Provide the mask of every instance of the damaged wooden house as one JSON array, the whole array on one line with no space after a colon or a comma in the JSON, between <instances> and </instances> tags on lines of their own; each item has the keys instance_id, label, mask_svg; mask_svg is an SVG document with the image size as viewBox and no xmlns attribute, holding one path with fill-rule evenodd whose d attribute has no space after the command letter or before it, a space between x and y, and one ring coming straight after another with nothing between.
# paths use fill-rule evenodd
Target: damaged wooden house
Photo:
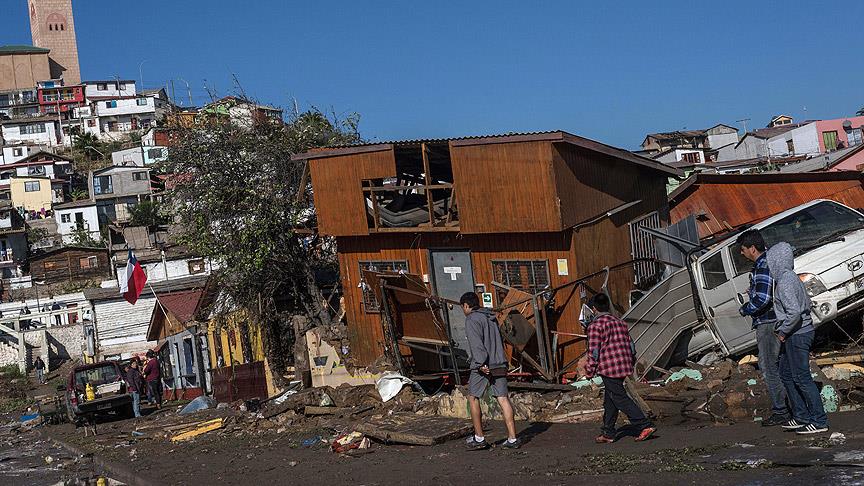
<instances>
[{"instance_id":1,"label":"damaged wooden house","mask_svg":"<svg viewBox=\"0 0 864 486\"><path fill-rule=\"evenodd\" d=\"M509 307L525 318L502 324L511 344L515 343L514 365L522 363L515 353L525 351L550 380L573 368L585 347L580 318L581 300L599 291L608 291L619 313L627 308L631 290L653 284L661 273L651 239L638 228L666 226L669 216L665 187L667 177L681 174L676 169L621 149L561 131L444 139L399 141L317 149L294 157L307 162L320 234L335 237L352 358L358 366L371 366L381 357L396 352L413 374L449 370L468 354L462 309L454 303L466 291L482 293L484 306L500 309ZM388 303L379 302L388 289L397 289ZM528 335L519 336L526 321Z\"/></svg>"}]
</instances>

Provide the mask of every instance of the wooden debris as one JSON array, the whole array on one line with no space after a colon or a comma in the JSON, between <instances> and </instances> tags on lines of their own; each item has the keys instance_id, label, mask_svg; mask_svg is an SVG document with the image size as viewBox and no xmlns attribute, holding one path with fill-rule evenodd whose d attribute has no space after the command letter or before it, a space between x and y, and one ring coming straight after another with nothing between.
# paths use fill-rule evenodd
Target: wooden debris
<instances>
[{"instance_id":1,"label":"wooden debris","mask_svg":"<svg viewBox=\"0 0 864 486\"><path fill-rule=\"evenodd\" d=\"M355 430L369 436L385 442L430 446L450 440L466 436L473 430L473 426L468 421L437 416L423 416L410 413L395 413L384 417L372 417L355 426Z\"/></svg>"},{"instance_id":2,"label":"wooden debris","mask_svg":"<svg viewBox=\"0 0 864 486\"><path fill-rule=\"evenodd\" d=\"M223 424L223 418L219 418L211 420L202 423L198 426L190 430L185 431L171 437L171 441L176 443L177 442L184 441L205 433L222 428Z\"/></svg>"},{"instance_id":3,"label":"wooden debris","mask_svg":"<svg viewBox=\"0 0 864 486\"><path fill-rule=\"evenodd\" d=\"M815 364L819 366L838 364L849 363L853 363L864 362L864 354L850 354L852 355L838 356L832 357L816 358L814 361Z\"/></svg>"},{"instance_id":4,"label":"wooden debris","mask_svg":"<svg viewBox=\"0 0 864 486\"><path fill-rule=\"evenodd\" d=\"M602 416L604 409L597 409L595 410L581 410L570 412L555 416L549 418L549 422L554 423L577 423L590 421L594 421Z\"/></svg>"}]
</instances>

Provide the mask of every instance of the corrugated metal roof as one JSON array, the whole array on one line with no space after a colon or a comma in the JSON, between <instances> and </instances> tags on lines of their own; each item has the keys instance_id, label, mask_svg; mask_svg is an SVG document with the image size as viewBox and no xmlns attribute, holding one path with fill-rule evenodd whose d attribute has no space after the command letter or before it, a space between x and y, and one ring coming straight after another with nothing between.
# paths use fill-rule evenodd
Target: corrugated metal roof
<instances>
[{"instance_id":1,"label":"corrugated metal roof","mask_svg":"<svg viewBox=\"0 0 864 486\"><path fill-rule=\"evenodd\" d=\"M537 141L562 142L570 143L586 149L612 156L640 165L678 176L682 175L681 171L656 161L620 148L560 130L551 131L521 132L513 132L489 135L478 135L447 138L402 140L381 142L368 142L356 144L323 147L310 150L304 153L293 155L292 160L300 160L348 155L389 149L402 146L417 146L424 143L429 144L450 144L454 146L476 145L500 143L515 143Z\"/></svg>"},{"instance_id":2,"label":"corrugated metal roof","mask_svg":"<svg viewBox=\"0 0 864 486\"><path fill-rule=\"evenodd\" d=\"M551 130L547 131L519 132L510 132L499 134L473 135L457 137L441 138L415 139L410 139L383 141L371 141L354 144L331 145L324 148L340 148L359 147L379 145L410 146L419 145L423 143L430 144L443 144L451 141L472 140L490 138L499 138L515 136L526 136L552 134L562 132L559 130Z\"/></svg>"},{"instance_id":3,"label":"corrugated metal roof","mask_svg":"<svg viewBox=\"0 0 864 486\"><path fill-rule=\"evenodd\" d=\"M194 319L196 310L201 297L203 293L203 289L189 290L169 293L156 296L158 301L166 310L172 314L182 323L186 323Z\"/></svg>"}]
</instances>

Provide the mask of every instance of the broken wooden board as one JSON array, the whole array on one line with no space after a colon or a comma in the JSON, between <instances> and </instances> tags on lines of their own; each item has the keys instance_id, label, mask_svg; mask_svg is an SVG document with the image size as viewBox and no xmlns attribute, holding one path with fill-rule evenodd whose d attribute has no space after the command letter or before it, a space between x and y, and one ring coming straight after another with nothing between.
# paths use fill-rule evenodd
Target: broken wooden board
<instances>
[{"instance_id":1,"label":"broken wooden board","mask_svg":"<svg viewBox=\"0 0 864 486\"><path fill-rule=\"evenodd\" d=\"M171 441L176 443L177 442L184 441L205 433L222 428L223 424L223 418L219 418L211 420L202 423L197 427L187 431L183 432L171 437Z\"/></svg>"},{"instance_id":2,"label":"broken wooden board","mask_svg":"<svg viewBox=\"0 0 864 486\"><path fill-rule=\"evenodd\" d=\"M853 363L864 362L864 354L853 354L849 355L844 355L832 357L827 357L817 358L812 361L819 366L848 363Z\"/></svg>"},{"instance_id":3,"label":"broken wooden board","mask_svg":"<svg viewBox=\"0 0 864 486\"><path fill-rule=\"evenodd\" d=\"M434 416L423 416L410 413L395 413L384 417L370 417L362 423L355 425L355 430L371 437L385 442L429 446L466 436L474 430L471 423L465 420Z\"/></svg>"}]
</instances>

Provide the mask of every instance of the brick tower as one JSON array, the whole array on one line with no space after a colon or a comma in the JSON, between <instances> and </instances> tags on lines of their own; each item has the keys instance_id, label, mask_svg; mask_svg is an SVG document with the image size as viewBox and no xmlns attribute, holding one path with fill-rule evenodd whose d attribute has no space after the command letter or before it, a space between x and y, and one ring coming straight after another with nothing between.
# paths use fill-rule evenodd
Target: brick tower
<instances>
[{"instance_id":1,"label":"brick tower","mask_svg":"<svg viewBox=\"0 0 864 486\"><path fill-rule=\"evenodd\" d=\"M72 5L72 0L28 0L31 30L33 46L50 49L49 58L51 77L56 79L62 77L66 85L79 84L81 80Z\"/></svg>"}]
</instances>

